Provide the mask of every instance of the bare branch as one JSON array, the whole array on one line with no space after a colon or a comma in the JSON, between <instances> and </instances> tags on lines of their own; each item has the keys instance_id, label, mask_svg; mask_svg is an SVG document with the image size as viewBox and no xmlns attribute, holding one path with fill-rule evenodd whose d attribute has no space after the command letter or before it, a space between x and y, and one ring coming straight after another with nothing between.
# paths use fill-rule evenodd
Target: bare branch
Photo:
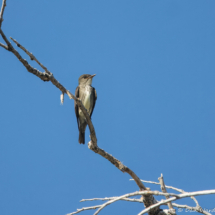
<instances>
[{"instance_id":1,"label":"bare branch","mask_svg":"<svg viewBox=\"0 0 215 215\"><path fill-rule=\"evenodd\" d=\"M62 94L66 93L69 97L70 99L74 99L77 103L83 112L90 130L90 134L91 140L88 144L88 147L96 153L100 154L102 156L108 160L123 172L127 172L135 181L140 189L141 190L146 190L146 188L135 173L111 155L106 152L98 147L97 144L97 140L94 127L92 123L89 115L83 105L81 101L81 100L78 99L72 94L55 79L52 73L49 72L47 68L40 63L35 56L31 53L23 46L15 40L16 39L11 38L13 42L15 42L17 46L23 50L31 59L31 60L35 60L45 71L45 73L40 72L29 65L26 60L23 59L20 55L13 47L9 42L3 32L1 32L3 38L10 48L10 51L16 55L16 56L23 64L27 69L30 72L41 78L42 80L47 81L51 81L55 86L61 90ZM157 201L151 196L149 197L144 197L144 203L147 208L150 205L155 203ZM61 95L61 102L63 101ZM36 74L35 69L37 72Z\"/></svg>"},{"instance_id":2,"label":"bare branch","mask_svg":"<svg viewBox=\"0 0 215 215\"><path fill-rule=\"evenodd\" d=\"M151 181L141 180L142 182L149 183L153 184L160 185L160 183ZM132 181L134 179L129 179ZM167 186L166 185L166 187L167 187Z\"/></svg>"},{"instance_id":3,"label":"bare branch","mask_svg":"<svg viewBox=\"0 0 215 215\"><path fill-rule=\"evenodd\" d=\"M131 175L131 176L137 184L141 191L142 190L146 190L146 188L142 183L138 177L137 178L136 174L114 157L106 152L102 149L98 147L94 148L93 147L90 141L88 144L89 149L93 150L95 153L99 154L108 160L120 170L123 172L126 172Z\"/></svg>"},{"instance_id":4,"label":"bare branch","mask_svg":"<svg viewBox=\"0 0 215 215\"><path fill-rule=\"evenodd\" d=\"M120 196L118 197L102 198L86 199L80 200L83 201L103 200L108 200L107 202L103 204L98 206L94 206L98 208L98 210L93 214L96 215L103 209L107 206L117 201L122 200L136 202L141 202L140 200L136 199L131 199L127 197L129 197L139 195L153 195L170 196L174 196L166 200L162 200L153 205L150 206L145 209L138 214L139 215L149 212L153 209L158 207L161 205L165 205L170 202L175 200L192 196L203 195L211 194L215 194L215 190L204 190L206 191L201 191L185 193L181 194L168 193L164 193L157 191L138 191ZM180 205L172 203L173 206L178 207L190 209L195 209L195 211L208 215L210 215L209 214L205 212L200 208L195 207L195 208L187 206ZM173 211L169 210L170 213ZM74 214L75 213L71 213L70 215ZM92 207L89 208L93 209Z\"/></svg>"},{"instance_id":5,"label":"bare branch","mask_svg":"<svg viewBox=\"0 0 215 215\"><path fill-rule=\"evenodd\" d=\"M66 214L69 215L73 215L79 213L83 211L88 210L96 209L101 207L101 205L96 205L98 206L84 207L80 209L77 209L77 211L72 213Z\"/></svg>"},{"instance_id":6,"label":"bare branch","mask_svg":"<svg viewBox=\"0 0 215 215\"><path fill-rule=\"evenodd\" d=\"M29 55L31 59L35 60L44 70L45 68L45 72L43 73L35 69L29 65L27 61L22 58L21 56L13 47L9 42L3 32L1 30L1 34L3 38L10 48L10 51L15 54L15 55L23 64L27 69L30 72L34 74L40 78L45 81L50 81L58 88L63 92L61 93L66 93L69 97L70 99L74 99L77 103L83 112L85 116L90 130L90 134L91 140L88 145L90 149L107 159L119 169L123 172L126 172L131 175L131 176L135 181L141 190L146 190L145 186L144 186L140 180L134 172L124 165L118 160L97 146L97 140L94 127L92 123L89 115L83 105L80 99L78 99L72 94L56 80L52 74L48 71L46 67L45 67L38 61L34 55L30 53L27 49L15 40L15 39L11 38L16 44L19 47ZM146 207L156 202L156 200L152 197L145 199L144 203Z\"/></svg>"},{"instance_id":7,"label":"bare branch","mask_svg":"<svg viewBox=\"0 0 215 215\"><path fill-rule=\"evenodd\" d=\"M187 193L183 190L178 188L172 187L174 186L169 186L165 185L166 188L174 190L181 193ZM141 180L142 182L149 183L153 184L160 185L160 183L151 181ZM198 202L195 197L192 196L189 198L193 199L197 206L199 206ZM134 179L129 179L132 180Z\"/></svg>"},{"instance_id":8,"label":"bare branch","mask_svg":"<svg viewBox=\"0 0 215 215\"><path fill-rule=\"evenodd\" d=\"M32 60L36 61L49 75L52 73L49 71L48 70L48 69L40 63L32 53L31 53L24 47L14 39L11 37L10 38L15 44L16 42L16 45L24 51L30 58Z\"/></svg>"},{"instance_id":9,"label":"bare branch","mask_svg":"<svg viewBox=\"0 0 215 215\"><path fill-rule=\"evenodd\" d=\"M29 65L27 61L21 57L21 56L13 47L6 37L1 29L0 28L0 33L2 37L7 44L8 45L8 49L7 50L13 53L18 59L26 68L28 71L29 72L35 75L44 81L49 81L50 77L45 73L43 73Z\"/></svg>"},{"instance_id":10,"label":"bare branch","mask_svg":"<svg viewBox=\"0 0 215 215\"><path fill-rule=\"evenodd\" d=\"M167 191L165 187L164 179L163 178L163 174L160 175L162 176L157 179L159 180L161 187L161 189L163 193L167 193ZM170 210L174 213L175 213L175 211L173 207L171 202L167 203L167 204ZM166 200L167 199L170 197L166 196Z\"/></svg>"},{"instance_id":11,"label":"bare branch","mask_svg":"<svg viewBox=\"0 0 215 215\"><path fill-rule=\"evenodd\" d=\"M2 3L2 5L0 15L0 28L1 30L1 26L3 21L3 16L4 10L6 6L6 0L3 0Z\"/></svg>"},{"instance_id":12,"label":"bare branch","mask_svg":"<svg viewBox=\"0 0 215 215\"><path fill-rule=\"evenodd\" d=\"M136 191L136 192L123 195L123 196L116 197L115 199L112 199L102 205L94 214L95 215L96 215L103 209L107 206L111 204L124 198L131 197L129 196L144 195L149 195L147 194L156 195L161 195L168 196L166 195L170 196L168 195L178 196L175 194L162 193L158 191ZM156 206L152 208L151 209L157 208ZM154 205L156 205L155 203Z\"/></svg>"},{"instance_id":13,"label":"bare branch","mask_svg":"<svg viewBox=\"0 0 215 215\"><path fill-rule=\"evenodd\" d=\"M9 48L5 45L1 43L0 42L0 46L6 49L7 51L8 49Z\"/></svg>"},{"instance_id":14,"label":"bare branch","mask_svg":"<svg viewBox=\"0 0 215 215\"><path fill-rule=\"evenodd\" d=\"M37 60L38 59L23 46L15 40L16 39L11 38L13 42L27 54L31 59L31 60L35 60L45 71L46 72L41 72L38 70L34 68L24 59L21 56L14 48L7 38L4 34L2 30L0 28L0 33L7 45L7 50L13 53L24 66L26 67L27 71L35 75L44 81L50 81L64 94L66 93L69 97L70 99L74 99L82 111L86 119L90 132L90 136L91 140L88 145L90 149L97 153L101 155L112 163L119 169L123 172L127 172L135 181L140 189L141 190L146 190L145 186L142 183L135 173L127 167L125 166L118 160L111 155L107 153L103 150L98 147L97 144L97 140L95 130L90 118L90 117L82 103L80 99L77 98L72 94L62 85L56 80L51 72L49 72L47 68ZM143 195L143 200L146 207L157 202L154 198L155 197L148 195L150 196L144 197ZM157 214L160 208L156 208L154 211L156 215ZM63 97L61 95L61 102L63 101ZM6 46L2 45L3 48L6 48Z\"/></svg>"},{"instance_id":15,"label":"bare branch","mask_svg":"<svg viewBox=\"0 0 215 215\"><path fill-rule=\"evenodd\" d=\"M203 195L211 194L215 194L215 190L205 190L205 191L189 192L180 194L170 198L166 200L162 200L159 202L153 205L152 205L149 207L140 212L138 215L140 215L144 214L148 212L152 209L161 205L163 205L169 202L174 201L178 199L184 198L192 196ZM156 195L155 193L154 195Z\"/></svg>"},{"instance_id":16,"label":"bare branch","mask_svg":"<svg viewBox=\"0 0 215 215\"><path fill-rule=\"evenodd\" d=\"M71 215L76 214L83 211L88 210L96 209L101 207L103 205L95 205L97 206L84 207L80 209L77 209L77 211L72 213L67 214L67 215ZM100 200L104 201L111 200L116 198L118 197L109 197L111 198L105 197L107 198L100 198L88 199L84 199L79 202L88 201ZM142 203L144 202L140 199L122 198L124 199L120 199L125 201L136 202Z\"/></svg>"},{"instance_id":17,"label":"bare branch","mask_svg":"<svg viewBox=\"0 0 215 215\"><path fill-rule=\"evenodd\" d=\"M97 140L95 130L90 118L90 117L82 103L80 99L77 98L64 87L54 78L53 74L48 71L46 67L41 64L33 54L29 52L26 48L16 41L15 39L11 38L16 44L16 45L28 54L31 59L36 61L45 71L44 73L41 72L31 66L27 61L23 59L19 53L15 50L4 34L3 31L0 31L1 34L8 46L8 50L12 52L22 63L30 73L32 73L44 81L51 81L57 88L61 90L62 94L66 93L68 95L70 99L74 99L77 103L84 114L88 125L90 130L90 134L91 140L88 145L90 149L99 154L108 160L123 172L127 172L135 181L140 189L141 190L146 190L145 186L142 183L138 177L134 172L124 165L118 160L97 146ZM143 200L146 207L147 207L152 204L156 203L156 201L153 196L146 196L148 197L143 197ZM154 210L159 211L159 207Z\"/></svg>"},{"instance_id":18,"label":"bare branch","mask_svg":"<svg viewBox=\"0 0 215 215\"><path fill-rule=\"evenodd\" d=\"M193 207L191 207L187 205L182 205L174 203L172 203L173 206L179 208L184 208L189 210L190 211L194 211L207 215L211 215L211 213L207 213L209 212L203 210L200 206L198 207L199 206Z\"/></svg>"},{"instance_id":19,"label":"bare branch","mask_svg":"<svg viewBox=\"0 0 215 215\"><path fill-rule=\"evenodd\" d=\"M108 160L120 170L120 171L128 173L134 180L140 189L141 190L147 190L147 189L143 184L137 175L131 170L126 166L121 163L121 162L111 155L106 152L102 149L97 146L95 147L91 144L91 140L88 144L88 148L95 152L95 153L99 154ZM151 195L147 195L149 196L142 196L145 207L147 207L156 203L157 202L155 198ZM151 214L158 214L159 210L159 208L155 208L154 211L151 212Z\"/></svg>"},{"instance_id":20,"label":"bare branch","mask_svg":"<svg viewBox=\"0 0 215 215\"><path fill-rule=\"evenodd\" d=\"M84 210L87 210L99 208L95 214L98 214L103 208L112 203L119 200L132 201L137 201L137 200L127 198L134 195L142 195L142 199L137 202L144 202L146 209L150 207L149 214L151 215L155 215L159 214L160 209L159 208L160 203L156 201L153 195L175 196L171 198L166 202L161 204L165 204L170 202L172 198L183 198L188 196L180 197L180 195L188 195L188 193L178 195L174 194L163 193L156 191L150 191L150 189L146 188L136 174L130 169L124 165L118 160L114 157L98 147L97 144L97 140L95 130L89 115L87 112L80 99L77 98L55 79L53 75L43 64L38 61L36 57L25 48L19 43L15 39L11 38L14 43L20 48L29 56L31 60L35 60L46 72L41 72L30 65L26 60L22 58L18 51L16 51L12 45L8 40L1 29L1 27L3 20L3 16L4 10L6 6L6 0L3 0L2 6L0 14L0 33L4 41L6 42L7 46L1 43L0 42L0 46L9 51L12 52L25 67L27 71L35 75L44 81L51 81L53 85L55 85L62 93L61 98L61 102L63 102L63 95L66 94L68 95L70 99L74 99L82 111L85 117L90 130L90 136L91 140L88 144L89 149L102 156L108 160L113 164L120 170L123 172L127 172L134 180L140 189L142 191L133 193L133 195L129 194L124 195L110 200L104 204L86 208L78 209L78 211L71 214L79 213ZM198 195L203 195L202 193Z\"/></svg>"},{"instance_id":21,"label":"bare branch","mask_svg":"<svg viewBox=\"0 0 215 215\"><path fill-rule=\"evenodd\" d=\"M12 45L11 44L8 40L6 36L4 34L2 30L0 28L0 33L4 41L7 43L8 47L9 48L11 48ZM9 49L7 50L10 51Z\"/></svg>"},{"instance_id":22,"label":"bare branch","mask_svg":"<svg viewBox=\"0 0 215 215\"><path fill-rule=\"evenodd\" d=\"M171 189L172 189L181 193L185 193L186 192L181 189L176 188L171 186L165 185L166 188ZM149 183L153 184L160 185L160 183L151 181L141 180L142 182ZM131 181L134 179L130 179Z\"/></svg>"},{"instance_id":23,"label":"bare branch","mask_svg":"<svg viewBox=\"0 0 215 215\"><path fill-rule=\"evenodd\" d=\"M69 97L70 99L74 99L77 103L84 114L90 130L91 135L91 139L93 143L94 146L97 146L97 140L95 130L90 118L90 117L82 103L80 99L77 98L71 93L62 85L55 79L52 73L48 71L46 67L45 67L29 52L23 46L19 44L16 40L12 39L17 45L19 47L23 50L45 70L45 72L43 73L36 69L31 66L27 61L22 58L20 54L16 51L6 37L1 29L0 28L0 33L7 44L8 45L8 49L7 50L12 52L18 59L26 68L28 71L29 72L35 75L44 81L51 81L62 93L66 93Z\"/></svg>"},{"instance_id":24,"label":"bare branch","mask_svg":"<svg viewBox=\"0 0 215 215\"><path fill-rule=\"evenodd\" d=\"M188 209L190 211L194 211L207 215L211 215L211 214L205 211L200 207L193 207L186 205L182 205L174 203L171 203L173 207L182 208ZM116 198L118 197L107 197L103 198L99 198L87 199L83 199L79 202L90 201L94 201L98 200L103 201L111 200ZM120 200L122 200L132 202L142 203L144 202L140 199L128 198L124 198Z\"/></svg>"},{"instance_id":25,"label":"bare branch","mask_svg":"<svg viewBox=\"0 0 215 215\"><path fill-rule=\"evenodd\" d=\"M112 200L118 197L106 197L104 198L99 198L87 199L83 199L79 202L92 201L97 201L98 200L103 201ZM126 198L125 198L121 199L121 200L133 202L143 203L144 202L140 199Z\"/></svg>"}]
</instances>

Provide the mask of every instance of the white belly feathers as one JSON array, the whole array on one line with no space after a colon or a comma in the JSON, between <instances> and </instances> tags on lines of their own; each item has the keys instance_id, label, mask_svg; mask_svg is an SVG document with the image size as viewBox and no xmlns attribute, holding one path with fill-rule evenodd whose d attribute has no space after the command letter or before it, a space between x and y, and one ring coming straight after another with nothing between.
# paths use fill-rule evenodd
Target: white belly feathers
<instances>
[{"instance_id":1,"label":"white belly feathers","mask_svg":"<svg viewBox=\"0 0 215 215\"><path fill-rule=\"evenodd\" d=\"M91 96L90 91L90 86L85 87L87 88L87 91L83 100L82 101L83 104L89 114L90 114L90 110L91 112L90 107L90 94ZM79 108L79 114L83 114L81 110Z\"/></svg>"},{"instance_id":2,"label":"white belly feathers","mask_svg":"<svg viewBox=\"0 0 215 215\"><path fill-rule=\"evenodd\" d=\"M83 104L89 113L90 109L89 111L90 107L90 92L91 91L87 90L87 93L86 93L84 101L83 102L82 100Z\"/></svg>"}]
</instances>

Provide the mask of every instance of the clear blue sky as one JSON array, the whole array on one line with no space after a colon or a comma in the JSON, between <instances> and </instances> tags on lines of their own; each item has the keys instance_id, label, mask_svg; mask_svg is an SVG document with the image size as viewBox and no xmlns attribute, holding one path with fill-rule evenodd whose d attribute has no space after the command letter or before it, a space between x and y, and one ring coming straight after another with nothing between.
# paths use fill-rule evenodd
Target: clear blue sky
<instances>
[{"instance_id":1,"label":"clear blue sky","mask_svg":"<svg viewBox=\"0 0 215 215\"><path fill-rule=\"evenodd\" d=\"M97 74L93 81L93 85L97 90L98 98L92 118L96 131L99 146L120 160L134 171L141 179L155 181L163 173L166 184L190 191L214 189L215 168L214 170L215 117L215 1L209 0L139 0L135 1L115 0L73 0L31 1L27 0L13 1L8 0L2 28L7 36L11 36L23 45L39 59L67 89L74 93L80 75L85 73ZM122 173L106 160L88 149L86 145L79 145L77 124L74 111L74 102L66 97L64 105L60 105L60 91L51 84L42 81L28 72L12 54L0 48L0 69L1 73L0 86L1 93L0 134L0 214L5 215L63 215L85 206L100 204L100 202L78 203L83 198L116 196L139 190L134 182L129 181L130 177ZM105 208L101 214L127 215L136 214L143 209L142 204L119 202ZM211 209L215 207L215 195L197 197L201 207ZM177 203L195 205L189 198ZM88 211L81 214L90 215L95 211ZM86 141L89 142L89 131L87 130ZM19 50L23 57L30 61L28 57ZM33 66L41 70L37 64L31 62ZM150 185L151 189L161 189Z\"/></svg>"}]
</instances>

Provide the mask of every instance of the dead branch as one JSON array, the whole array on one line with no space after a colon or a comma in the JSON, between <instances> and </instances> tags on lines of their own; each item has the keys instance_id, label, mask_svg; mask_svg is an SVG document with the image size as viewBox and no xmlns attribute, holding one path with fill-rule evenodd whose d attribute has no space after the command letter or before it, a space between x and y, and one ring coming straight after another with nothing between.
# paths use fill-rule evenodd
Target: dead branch
<instances>
[{"instance_id":1,"label":"dead branch","mask_svg":"<svg viewBox=\"0 0 215 215\"><path fill-rule=\"evenodd\" d=\"M163 176L163 174L160 175L162 176L157 179L159 180L161 187L161 189L163 193L167 193L167 192L164 181ZM169 208L172 212L173 213L175 214L175 211L173 207L171 202L167 203L167 204ZM170 199L168 198L170 197L166 196L165 195L166 199Z\"/></svg>"},{"instance_id":2,"label":"dead branch","mask_svg":"<svg viewBox=\"0 0 215 215\"><path fill-rule=\"evenodd\" d=\"M91 201L95 201L97 200L104 201L111 200L116 198L118 197L107 197L103 198L99 198L87 199L83 199L79 202ZM140 199L126 198L122 198L124 199L120 199L125 201L136 202L142 203L144 202Z\"/></svg>"},{"instance_id":3,"label":"dead branch","mask_svg":"<svg viewBox=\"0 0 215 215\"><path fill-rule=\"evenodd\" d=\"M174 186L169 186L165 185L166 188L175 190L176 191L182 193L187 193L183 190L178 188L172 187ZM142 182L149 183L153 184L160 185L160 183L151 181L141 180ZM199 203L198 202L194 196L189 197L192 199L193 199L196 204L196 207L199 207ZM133 180L135 179L131 179L129 180Z\"/></svg>"},{"instance_id":4,"label":"dead branch","mask_svg":"<svg viewBox=\"0 0 215 215\"><path fill-rule=\"evenodd\" d=\"M165 205L170 202L173 201L183 198L189 197L192 196L202 195L215 194L215 190L206 190L202 191L192 192L188 192L181 194L169 193L165 193L157 191L138 191L120 196L118 197L102 198L86 199L81 200L81 202L84 201L103 200L108 200L107 202L101 205L97 205L92 207L88 207L87 210L91 209L95 209L98 208L98 210L93 214L96 215L103 209L107 206L117 201L122 200L136 202L142 202L138 199L131 199L128 197L139 195L158 195L167 197L172 196L174 196L166 200L162 200L153 205L150 206L145 209L139 213L139 215L144 214L157 207L161 205ZM204 211L200 208L192 207L185 205L180 205L172 203L173 206L181 208L186 208L201 213L208 215L211 214L205 211ZM79 209L75 212L68 214L69 215L74 215L72 214L78 213L84 210L83 208ZM172 214L173 210L171 209L167 211L169 212L168 213Z\"/></svg>"},{"instance_id":5,"label":"dead branch","mask_svg":"<svg viewBox=\"0 0 215 215\"><path fill-rule=\"evenodd\" d=\"M4 10L6 6L6 0L3 0L2 3L2 5L0 15L0 28L1 30L1 26L3 21L3 16Z\"/></svg>"},{"instance_id":6,"label":"dead branch","mask_svg":"<svg viewBox=\"0 0 215 215\"><path fill-rule=\"evenodd\" d=\"M187 205L182 205L174 203L171 203L173 207L180 208L184 208L190 211L194 211L207 215L212 215L206 211L205 211L200 207L201 208L196 207L192 207ZM87 199L83 199L79 202L91 201L95 201L99 200L102 201L106 201L111 200L117 198L115 197L106 197L104 198L99 198ZM144 202L140 199L142 198L137 199L131 198L122 198L124 199L120 199L124 201L133 202L141 203Z\"/></svg>"},{"instance_id":7,"label":"dead branch","mask_svg":"<svg viewBox=\"0 0 215 215\"><path fill-rule=\"evenodd\" d=\"M50 81L63 93L61 94L66 94L68 95L70 99L74 99L77 103L81 109L85 116L90 130L91 138L92 141L94 146L98 145L97 144L97 140L95 130L90 118L90 117L82 103L80 99L77 98L71 93L61 84L55 79L53 75L43 64L38 61L34 55L25 49L22 45L12 38L11 38L16 44L19 47L26 52L32 60L35 60L45 71L46 72L41 72L38 70L34 68L24 59L22 57L14 48L7 38L4 34L2 30L0 28L0 33L5 42L6 42L7 46L3 47L7 50L13 53L23 65L24 65L28 72L29 72L35 75L44 81Z\"/></svg>"},{"instance_id":8,"label":"dead branch","mask_svg":"<svg viewBox=\"0 0 215 215\"><path fill-rule=\"evenodd\" d=\"M89 210L96 209L101 207L101 205L95 205L97 206L88 207L84 207L80 209L77 209L77 211L72 213L66 215L73 215L79 213L83 211Z\"/></svg>"},{"instance_id":9,"label":"dead branch","mask_svg":"<svg viewBox=\"0 0 215 215\"><path fill-rule=\"evenodd\" d=\"M157 207L161 205L163 205L169 202L174 201L178 199L185 198L185 197L189 197L193 196L202 195L215 194L215 190L205 190L205 191L189 192L181 194L179 194L175 196L165 200L163 200L153 205L152 205L149 207L140 212L138 215L140 215L144 214L148 212L155 207Z\"/></svg>"},{"instance_id":10,"label":"dead branch","mask_svg":"<svg viewBox=\"0 0 215 215\"><path fill-rule=\"evenodd\" d=\"M199 212L204 214L209 215L209 213L202 212L202 209L199 205L197 201L193 196L211 194L215 194L215 190L201 191L189 193L182 191L184 190L176 190L182 193L182 194L167 193L165 186L164 182L162 177L160 182L163 192L156 191L152 191L144 186L142 182L136 174L130 169L121 162L111 155L106 152L102 149L98 147L97 143L97 139L94 127L87 111L83 105L80 99L77 98L71 93L61 84L57 80L49 70L31 53L27 49L14 39L10 37L11 40L30 57L30 59L35 61L44 71L44 73L32 67L19 53L8 40L1 28L3 20L3 16L6 5L6 0L3 0L0 15L0 34L7 45L0 43L0 47L14 54L27 70L29 72L35 75L44 81L50 81L55 86L62 92L61 97L61 103L63 103L64 98L64 94L68 94L69 98L75 100L78 105L82 111L86 119L90 132L90 138L91 140L88 144L88 148L105 158L119 169L120 171L128 173L131 176L138 186L140 190L136 192L117 197L113 197L104 204L85 208L79 209L75 212L71 213L70 215L78 213L85 210L98 209L95 213L95 215L99 213L103 209L107 206L117 201L121 200L144 203L146 208L138 214L140 215L148 212L151 215L158 215L170 213L174 210L172 206L184 208L191 208ZM196 203L197 207L192 207L185 205L178 205L171 202L184 197L191 197ZM157 202L153 195L161 195L166 197L168 199ZM168 203L170 210L160 210L159 206ZM132 199L128 197L142 195L142 199Z\"/></svg>"},{"instance_id":11,"label":"dead branch","mask_svg":"<svg viewBox=\"0 0 215 215\"><path fill-rule=\"evenodd\" d=\"M91 140L88 145L89 149L90 149L96 153L99 154L108 160L123 172L127 172L135 181L140 189L141 190L146 190L146 188L135 173L111 155L106 152L98 147L97 144L97 140L95 130L89 115L87 112L80 99L77 98L71 93L61 84L56 80L51 72L31 53L23 46L18 42L15 39L11 38L11 40L29 56L31 60L34 60L46 71L42 72L34 68L24 59L22 57L15 49L9 41L3 32L0 28L0 33L3 39L6 43L8 45L0 44L1 48L2 47L14 54L27 70L29 72L35 75L44 81L51 81L53 85L54 85L61 91L63 95L66 94L68 95L70 99L74 99L82 111L86 119L90 132L90 136ZM154 198L153 196L149 195L147 196L143 196L143 200L145 207L147 207L157 202ZM2 23L2 20L4 9L6 5L6 0L3 0L3 5L1 10L1 14L0 18ZM154 210L149 213L153 214L158 214L160 210L159 208L155 208ZM61 96L61 103L63 100L63 96Z\"/></svg>"}]
</instances>

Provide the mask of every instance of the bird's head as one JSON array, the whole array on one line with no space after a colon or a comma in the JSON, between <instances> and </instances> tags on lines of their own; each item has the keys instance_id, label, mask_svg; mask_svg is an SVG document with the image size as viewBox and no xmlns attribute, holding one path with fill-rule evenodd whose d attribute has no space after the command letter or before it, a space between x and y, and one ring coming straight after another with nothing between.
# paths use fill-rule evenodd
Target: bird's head
<instances>
[{"instance_id":1,"label":"bird's head","mask_svg":"<svg viewBox=\"0 0 215 215\"><path fill-rule=\"evenodd\" d=\"M92 78L96 75L94 74L95 75L84 74L80 76L79 79L79 85L91 85L92 83Z\"/></svg>"}]
</instances>

